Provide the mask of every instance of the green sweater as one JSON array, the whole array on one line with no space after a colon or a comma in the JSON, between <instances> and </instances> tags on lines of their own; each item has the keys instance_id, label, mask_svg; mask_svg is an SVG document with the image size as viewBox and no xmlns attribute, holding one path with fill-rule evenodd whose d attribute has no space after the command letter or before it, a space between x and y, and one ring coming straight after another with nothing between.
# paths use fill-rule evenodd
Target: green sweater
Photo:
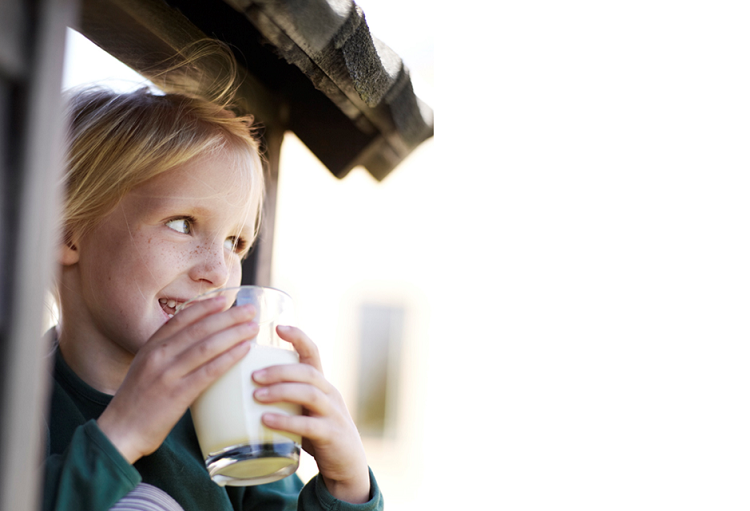
<instances>
[{"instance_id":1,"label":"green sweater","mask_svg":"<svg viewBox=\"0 0 750 511\"><path fill-rule=\"evenodd\" d=\"M155 452L130 465L98 427L96 421L113 397L91 388L73 372L56 349L55 355L54 380L48 426L48 439L43 504L44 511L96 511L109 509L142 482L159 488L172 497L186 511L268 511L272 510L327 511L383 511L383 500L371 471L371 498L368 503L356 505L340 501L331 496L320 477L316 475L304 488L298 476L293 475L273 483L246 487L221 487L212 482L204 465L189 410L179 421L162 444Z\"/></svg>"}]
</instances>

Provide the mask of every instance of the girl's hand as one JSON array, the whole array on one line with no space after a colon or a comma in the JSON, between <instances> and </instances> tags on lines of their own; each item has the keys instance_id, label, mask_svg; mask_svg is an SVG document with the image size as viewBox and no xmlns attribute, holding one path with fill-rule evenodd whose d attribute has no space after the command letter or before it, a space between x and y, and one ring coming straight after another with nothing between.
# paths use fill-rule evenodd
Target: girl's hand
<instances>
[{"instance_id":1,"label":"girl's hand","mask_svg":"<svg viewBox=\"0 0 750 511\"><path fill-rule=\"evenodd\" d=\"M254 396L260 403L287 402L303 405L303 416L291 416L269 413L263 415L262 420L267 427L303 436L302 447L314 457L327 488L331 494L339 500L355 503L363 503L369 500L370 489L369 472L363 445L356 427L339 392L324 378L318 348L299 328L279 326L276 330L282 339L291 343L300 355L300 364L271 366L253 373L253 379L264 387L256 390Z\"/></svg>"},{"instance_id":2,"label":"girl's hand","mask_svg":"<svg viewBox=\"0 0 750 511\"><path fill-rule=\"evenodd\" d=\"M258 324L251 322L256 313L252 306L233 307L221 313L225 303L223 296L215 299L201 301L177 314L161 327L137 353L122 384L110 403L97 421L100 429L131 464L141 457L149 454L157 449L193 401L212 383L227 371L249 351L251 338L258 334Z\"/></svg>"}]
</instances>

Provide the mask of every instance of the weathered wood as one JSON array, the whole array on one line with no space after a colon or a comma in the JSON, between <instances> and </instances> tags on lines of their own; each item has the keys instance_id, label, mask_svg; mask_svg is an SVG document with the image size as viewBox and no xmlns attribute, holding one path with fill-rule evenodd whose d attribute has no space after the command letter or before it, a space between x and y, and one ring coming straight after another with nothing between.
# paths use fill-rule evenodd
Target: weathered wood
<instances>
[{"instance_id":1,"label":"weathered wood","mask_svg":"<svg viewBox=\"0 0 750 511\"><path fill-rule=\"evenodd\" d=\"M300 69L318 91L322 91L350 120L349 131L355 134L353 138L339 139L354 143L358 151L367 151L369 155L349 151L340 143L339 151L347 154L352 165L363 164L377 179L382 179L420 143L433 135L433 117L431 109L420 102L414 93L408 71L396 53L371 35L362 11L355 3L347 0L332 2L324 0L258 0L241 3L231 0L236 9L241 9L251 22L285 60ZM291 112L293 126L298 126L300 137L325 164L328 157L326 147L317 145L319 140L306 141L304 131L313 132L319 123L305 108L309 100L293 104ZM338 177L345 176L349 169L328 167ZM372 153L372 143L376 138L382 153ZM369 138L368 143L357 145L363 137Z\"/></svg>"}]
</instances>

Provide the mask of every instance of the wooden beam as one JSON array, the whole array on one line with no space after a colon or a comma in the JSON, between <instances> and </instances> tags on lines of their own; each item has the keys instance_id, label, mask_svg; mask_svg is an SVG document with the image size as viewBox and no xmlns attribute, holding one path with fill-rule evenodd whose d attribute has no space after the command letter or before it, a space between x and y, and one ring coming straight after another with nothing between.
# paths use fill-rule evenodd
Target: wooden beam
<instances>
[{"instance_id":1,"label":"wooden beam","mask_svg":"<svg viewBox=\"0 0 750 511\"><path fill-rule=\"evenodd\" d=\"M83 0L81 22L77 29L85 36L113 56L149 79L163 69L164 62L192 42L208 37L178 11L159 0ZM272 92L240 65L239 72L242 83L236 95L244 102L248 112L253 114L257 120L267 126L278 125L281 121L279 116L281 101L279 95ZM218 59L203 59L196 64L210 77L227 71Z\"/></svg>"},{"instance_id":2,"label":"wooden beam","mask_svg":"<svg viewBox=\"0 0 750 511\"><path fill-rule=\"evenodd\" d=\"M271 285L273 246L273 236L275 228L275 219L279 171L280 154L285 130L279 128L267 130L264 136L266 160L265 173L266 192L260 231L258 237L250 255L243 265L243 274L242 283L267 286Z\"/></svg>"}]
</instances>

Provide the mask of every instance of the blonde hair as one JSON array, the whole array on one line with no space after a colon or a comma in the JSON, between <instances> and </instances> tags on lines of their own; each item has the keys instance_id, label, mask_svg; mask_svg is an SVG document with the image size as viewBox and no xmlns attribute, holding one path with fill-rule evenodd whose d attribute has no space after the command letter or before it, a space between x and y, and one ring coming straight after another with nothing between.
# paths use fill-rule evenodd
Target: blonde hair
<instances>
[{"instance_id":1,"label":"blonde hair","mask_svg":"<svg viewBox=\"0 0 750 511\"><path fill-rule=\"evenodd\" d=\"M248 207L255 220L253 239L257 236L264 193L264 183L259 144L255 137L252 116L235 114L231 109L237 84L235 63L228 50L214 42L201 41L172 58L164 70L154 73L151 78L163 90L180 92L159 94L144 88L128 93L118 93L99 87L90 87L76 91L69 97L69 129L67 167L64 177L65 199L61 229L66 244L84 235L109 213L130 190L152 178L202 155L218 151L231 151L243 173L248 192ZM200 59L219 55L230 68L218 77L205 77L194 64Z\"/></svg>"}]
</instances>

